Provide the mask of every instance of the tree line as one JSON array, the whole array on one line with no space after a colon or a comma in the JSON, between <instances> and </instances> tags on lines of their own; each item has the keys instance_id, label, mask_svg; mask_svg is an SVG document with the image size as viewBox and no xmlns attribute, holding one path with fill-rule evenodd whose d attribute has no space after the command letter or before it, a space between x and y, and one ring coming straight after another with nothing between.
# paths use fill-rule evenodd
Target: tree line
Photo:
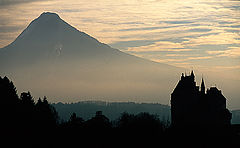
<instances>
[{"instance_id":1,"label":"tree line","mask_svg":"<svg viewBox=\"0 0 240 148\"><path fill-rule=\"evenodd\" d=\"M126 112L130 114L135 114L135 115L142 112L147 112L151 114L156 114L160 120L170 120L170 106L157 103L146 103L126 102L115 102L95 101L78 101L80 102L68 103L64 103L60 102L56 103L52 103L50 104L54 106L58 113L59 117L63 120L67 121L72 113L75 112L77 115L86 120L91 118L95 113L97 111L102 111L106 117L107 116L110 120L115 120L120 117L121 113Z\"/></svg>"},{"instance_id":2,"label":"tree line","mask_svg":"<svg viewBox=\"0 0 240 148\"><path fill-rule=\"evenodd\" d=\"M199 132L202 127L195 127L190 130L188 128L178 129L171 127L169 122L162 120L156 115L144 112L134 115L126 112L122 113L118 119L112 121L107 118L102 111L96 111L96 115L86 121L73 112L67 121L61 121L56 110L47 100L47 97L40 98L35 102L30 92L23 92L18 96L16 88L13 83L6 77L0 77L0 102L1 124L0 126L2 141L6 142L9 146L14 144L23 145L48 147L51 146L58 147L62 146L93 147L139 147L165 147L178 146L193 147L209 146L226 144L227 145L236 144L235 142L239 140L239 136L231 130L224 132L225 136L218 133L218 135L213 134L204 128L205 132ZM223 143L219 143L219 139L224 139ZM217 138L217 141L212 140ZM209 138L213 138L210 141Z\"/></svg>"}]
</instances>

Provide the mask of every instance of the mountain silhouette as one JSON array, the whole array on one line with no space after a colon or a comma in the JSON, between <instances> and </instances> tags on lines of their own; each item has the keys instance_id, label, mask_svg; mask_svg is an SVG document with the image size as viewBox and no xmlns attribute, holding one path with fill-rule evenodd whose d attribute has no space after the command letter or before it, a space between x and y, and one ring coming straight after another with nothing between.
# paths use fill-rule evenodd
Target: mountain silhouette
<instances>
[{"instance_id":1,"label":"mountain silhouette","mask_svg":"<svg viewBox=\"0 0 240 148\"><path fill-rule=\"evenodd\" d=\"M79 31L75 28L70 25L60 18L56 13L51 13L47 12L41 14L38 18L32 21L29 25L16 39L16 40L6 47L3 50L2 54L5 54L7 59L12 60L11 58L17 59L20 58L19 62L20 61L26 60L27 62L31 61L35 61L39 59L42 60L42 58L52 58L58 56L68 56L72 58L72 56L78 56L84 57L88 54L105 54L112 51L112 54L116 54L120 53L119 51L111 48L105 44L101 43L92 37L83 32Z\"/></svg>"},{"instance_id":2,"label":"mountain silhouette","mask_svg":"<svg viewBox=\"0 0 240 148\"><path fill-rule=\"evenodd\" d=\"M147 101L157 101L162 100L166 104L168 103L169 93L174 86L177 76L183 69L151 61L125 53L117 49L112 48L87 34L76 29L63 20L55 13L45 12L31 22L25 30L10 44L0 50L0 74L9 76L14 79L16 84L20 90L25 89L29 90L38 96L46 95L50 98L55 98L58 100L65 97L72 98L81 98L105 99L114 101L114 99L130 100Z\"/></svg>"}]
</instances>

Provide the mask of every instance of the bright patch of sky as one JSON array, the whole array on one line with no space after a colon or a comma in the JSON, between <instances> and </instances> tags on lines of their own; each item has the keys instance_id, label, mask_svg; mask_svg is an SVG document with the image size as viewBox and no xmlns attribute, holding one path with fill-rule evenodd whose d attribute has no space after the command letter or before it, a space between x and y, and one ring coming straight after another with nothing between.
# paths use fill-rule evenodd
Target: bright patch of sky
<instances>
[{"instance_id":1,"label":"bright patch of sky","mask_svg":"<svg viewBox=\"0 0 240 148\"><path fill-rule=\"evenodd\" d=\"M13 41L29 23L43 12L48 11L58 13L61 18L78 29L96 38L100 41L128 53L159 62L165 63L190 69L194 67L204 71L209 69L217 71L233 70L231 76L236 77L239 81L240 67L240 1L238 0L140 0L123 0L119 1L105 0L43 0L0 0L0 47L4 47Z\"/></svg>"}]
</instances>

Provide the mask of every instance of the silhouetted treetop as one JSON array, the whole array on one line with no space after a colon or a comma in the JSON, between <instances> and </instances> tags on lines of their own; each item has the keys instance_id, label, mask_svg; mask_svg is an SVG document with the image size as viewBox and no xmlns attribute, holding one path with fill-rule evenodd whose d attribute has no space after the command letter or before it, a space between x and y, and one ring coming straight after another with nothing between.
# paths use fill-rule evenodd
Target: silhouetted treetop
<instances>
[{"instance_id":1,"label":"silhouetted treetop","mask_svg":"<svg viewBox=\"0 0 240 148\"><path fill-rule=\"evenodd\" d=\"M23 92L22 94L21 92L20 99L21 103L25 105L35 105L34 100L30 93L31 92Z\"/></svg>"},{"instance_id":2,"label":"silhouetted treetop","mask_svg":"<svg viewBox=\"0 0 240 148\"><path fill-rule=\"evenodd\" d=\"M38 119L39 120L41 121L43 125L48 126L56 126L58 121L58 114L53 106L48 103L46 96L45 96L42 101L41 98L39 98L36 104L36 107Z\"/></svg>"},{"instance_id":3,"label":"silhouetted treetop","mask_svg":"<svg viewBox=\"0 0 240 148\"><path fill-rule=\"evenodd\" d=\"M1 104L16 104L18 101L18 97L16 88L13 83L14 82L10 81L6 76L4 78L0 77L0 92Z\"/></svg>"}]
</instances>

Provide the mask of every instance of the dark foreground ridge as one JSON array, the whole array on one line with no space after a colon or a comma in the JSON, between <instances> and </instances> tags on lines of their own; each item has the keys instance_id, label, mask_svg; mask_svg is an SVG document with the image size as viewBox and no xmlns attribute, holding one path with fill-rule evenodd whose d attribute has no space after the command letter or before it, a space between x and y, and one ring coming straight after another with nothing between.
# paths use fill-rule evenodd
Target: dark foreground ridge
<instances>
[{"instance_id":1,"label":"dark foreground ridge","mask_svg":"<svg viewBox=\"0 0 240 148\"><path fill-rule=\"evenodd\" d=\"M210 114L213 119L204 118L206 112L195 114L196 112L192 112L186 102L174 104L172 107L180 108L179 115L177 110L172 110L174 121L172 125L167 121L161 120L155 115L144 112L135 115L127 113L122 113L118 119L111 121L100 111L96 111L95 116L88 120L84 120L73 112L68 121L63 122L59 119L58 114L53 106L49 104L46 97L35 102L30 92L22 92L19 98L16 88L13 83L6 77L0 77L0 103L1 123L0 128L1 144L5 144L9 147L16 145L19 147L23 146L40 147L99 147L110 148L114 147L118 148L127 147L183 147L238 147L240 138L239 135L239 125L231 125L228 118L222 118L225 120L218 120L211 122L217 119L215 113ZM172 102L174 97L177 100L184 100L184 96L191 92L185 83L183 79L188 78L183 76L172 95ZM183 96L178 96L177 89L181 90L181 87L186 88ZM206 95L211 94L201 91L197 93ZM214 113L218 105L214 105L212 109ZM204 122L197 122L198 117L200 117ZM211 95L210 99L220 99ZM183 112L182 104L187 112ZM223 112L219 112L219 116L223 116ZM192 116L186 116L190 111ZM227 109L223 105L222 109ZM195 99L194 95L191 99Z\"/></svg>"}]
</instances>

